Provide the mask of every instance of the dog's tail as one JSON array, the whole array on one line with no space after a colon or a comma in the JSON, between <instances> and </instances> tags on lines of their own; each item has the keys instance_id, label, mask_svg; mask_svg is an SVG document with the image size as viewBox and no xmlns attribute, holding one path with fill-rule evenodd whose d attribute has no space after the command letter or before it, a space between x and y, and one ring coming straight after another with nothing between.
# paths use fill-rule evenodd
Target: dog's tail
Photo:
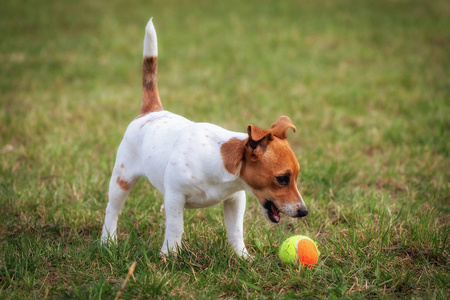
<instances>
[{"instance_id":1,"label":"dog's tail","mask_svg":"<svg viewBox=\"0 0 450 300\"><path fill-rule=\"evenodd\" d=\"M150 112L159 111L163 109L159 95L157 84L157 38L155 29L151 18L147 24L145 31L144 45L143 50L143 69L142 80L143 92L142 103L141 107L140 116L142 116Z\"/></svg>"}]
</instances>

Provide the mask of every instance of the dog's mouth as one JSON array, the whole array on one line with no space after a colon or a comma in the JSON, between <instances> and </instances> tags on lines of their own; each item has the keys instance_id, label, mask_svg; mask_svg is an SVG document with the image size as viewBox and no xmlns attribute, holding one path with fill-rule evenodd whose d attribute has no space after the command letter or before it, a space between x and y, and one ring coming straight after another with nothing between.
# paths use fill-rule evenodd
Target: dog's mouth
<instances>
[{"instance_id":1,"label":"dog's mouth","mask_svg":"<svg viewBox=\"0 0 450 300\"><path fill-rule=\"evenodd\" d=\"M264 206L265 210L266 209L269 220L274 223L279 223L281 218L280 214L282 213L280 211L271 200L267 200Z\"/></svg>"}]
</instances>

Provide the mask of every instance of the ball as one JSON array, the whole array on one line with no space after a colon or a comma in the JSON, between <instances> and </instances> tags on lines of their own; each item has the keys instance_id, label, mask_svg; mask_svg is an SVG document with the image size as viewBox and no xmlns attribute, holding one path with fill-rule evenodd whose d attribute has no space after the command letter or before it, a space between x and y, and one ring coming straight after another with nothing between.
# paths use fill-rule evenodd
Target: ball
<instances>
[{"instance_id":1,"label":"ball","mask_svg":"<svg viewBox=\"0 0 450 300\"><path fill-rule=\"evenodd\" d=\"M307 267L311 268L317 263L320 253L315 242L307 236L300 235L296 235L289 238L284 241L281 246L279 250L279 256L281 260L284 265L293 264L302 264Z\"/></svg>"}]
</instances>

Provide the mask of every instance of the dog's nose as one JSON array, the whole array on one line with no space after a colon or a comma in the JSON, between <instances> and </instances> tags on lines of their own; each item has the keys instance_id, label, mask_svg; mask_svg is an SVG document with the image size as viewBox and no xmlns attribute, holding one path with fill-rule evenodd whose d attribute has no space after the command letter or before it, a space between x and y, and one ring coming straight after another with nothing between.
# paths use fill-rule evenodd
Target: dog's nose
<instances>
[{"instance_id":1,"label":"dog's nose","mask_svg":"<svg viewBox=\"0 0 450 300\"><path fill-rule=\"evenodd\" d=\"M296 218L297 217L303 217L307 215L308 215L308 210L306 209L299 209L297 212Z\"/></svg>"}]
</instances>

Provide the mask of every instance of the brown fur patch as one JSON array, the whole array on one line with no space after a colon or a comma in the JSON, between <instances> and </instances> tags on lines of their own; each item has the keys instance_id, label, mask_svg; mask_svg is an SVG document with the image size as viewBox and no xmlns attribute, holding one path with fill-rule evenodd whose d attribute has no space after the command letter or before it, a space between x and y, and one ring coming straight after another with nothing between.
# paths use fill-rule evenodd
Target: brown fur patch
<instances>
[{"instance_id":1,"label":"brown fur patch","mask_svg":"<svg viewBox=\"0 0 450 300\"><path fill-rule=\"evenodd\" d=\"M142 104L140 113L139 117L151 112L163 110L159 95L157 84L157 57L145 57L143 60L143 66L142 81L143 91Z\"/></svg>"},{"instance_id":2,"label":"brown fur patch","mask_svg":"<svg viewBox=\"0 0 450 300\"><path fill-rule=\"evenodd\" d=\"M123 178L119 177L117 178L117 182L122 190L128 191L129 190L131 185L130 182L127 181L122 179Z\"/></svg>"},{"instance_id":3,"label":"brown fur patch","mask_svg":"<svg viewBox=\"0 0 450 300\"><path fill-rule=\"evenodd\" d=\"M260 128L254 125L250 124L247 128L247 133L249 136L250 140L254 141L256 142L261 140L266 137L270 137L268 138L271 139L270 134L271 134L271 130L268 130Z\"/></svg>"},{"instance_id":4,"label":"brown fur patch","mask_svg":"<svg viewBox=\"0 0 450 300\"><path fill-rule=\"evenodd\" d=\"M239 170L240 164L244 157L245 147L246 140L240 140L236 138L232 138L227 142L223 143L220 149L222 159L225 169L231 174L236 174Z\"/></svg>"}]
</instances>

